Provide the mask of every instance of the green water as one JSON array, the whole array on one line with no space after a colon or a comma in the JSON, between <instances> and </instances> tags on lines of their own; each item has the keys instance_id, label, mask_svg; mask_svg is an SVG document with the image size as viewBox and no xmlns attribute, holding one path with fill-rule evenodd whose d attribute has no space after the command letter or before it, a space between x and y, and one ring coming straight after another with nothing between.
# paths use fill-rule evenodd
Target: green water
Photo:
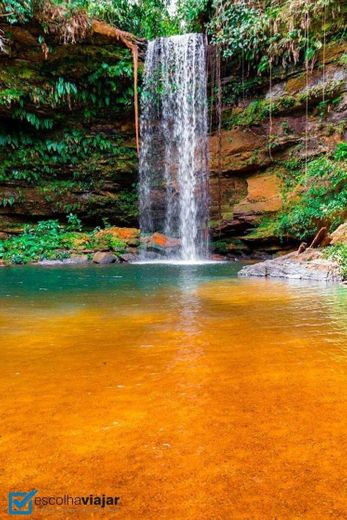
<instances>
[{"instance_id":1,"label":"green water","mask_svg":"<svg viewBox=\"0 0 347 520\"><path fill-rule=\"evenodd\" d=\"M0 269L0 297L3 302L7 301L11 303L17 298L26 298L30 301L37 299L58 300L65 297L75 299L79 297L86 301L97 293L103 293L109 297L121 296L133 292L135 297L140 293L150 293L164 287L187 287L187 283L195 286L213 280L234 278L241 267L239 263L213 263L191 266L156 264L127 264L103 266L88 266L84 267L76 266L53 267L33 266L6 268Z\"/></svg>"}]
</instances>

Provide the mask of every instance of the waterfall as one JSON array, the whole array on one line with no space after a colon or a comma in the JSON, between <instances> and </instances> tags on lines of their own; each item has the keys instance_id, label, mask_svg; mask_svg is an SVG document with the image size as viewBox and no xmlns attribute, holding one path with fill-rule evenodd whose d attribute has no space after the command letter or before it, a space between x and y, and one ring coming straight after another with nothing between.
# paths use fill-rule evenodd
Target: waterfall
<instances>
[{"instance_id":1,"label":"waterfall","mask_svg":"<svg viewBox=\"0 0 347 520\"><path fill-rule=\"evenodd\" d=\"M205 41L203 34L187 34L165 38L159 38L149 43L145 64L143 92L141 102L140 200L140 225L143 233L162 232L177 244L173 257L188 261L206 258L208 253L208 193L207 82Z\"/></svg>"}]
</instances>

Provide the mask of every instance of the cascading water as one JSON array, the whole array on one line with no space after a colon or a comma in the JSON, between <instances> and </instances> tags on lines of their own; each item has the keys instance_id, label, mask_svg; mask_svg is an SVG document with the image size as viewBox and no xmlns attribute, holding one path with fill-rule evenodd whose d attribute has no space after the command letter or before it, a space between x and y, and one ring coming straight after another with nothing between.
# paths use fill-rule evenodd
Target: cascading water
<instances>
[{"instance_id":1,"label":"cascading water","mask_svg":"<svg viewBox=\"0 0 347 520\"><path fill-rule=\"evenodd\" d=\"M172 257L187 261L202 260L208 255L208 125L206 54L205 40L203 34L187 34L168 38L159 38L149 43L145 62L144 85L141 106L140 201L140 225L143 233L162 232L176 242L175 252L167 253Z\"/></svg>"}]
</instances>

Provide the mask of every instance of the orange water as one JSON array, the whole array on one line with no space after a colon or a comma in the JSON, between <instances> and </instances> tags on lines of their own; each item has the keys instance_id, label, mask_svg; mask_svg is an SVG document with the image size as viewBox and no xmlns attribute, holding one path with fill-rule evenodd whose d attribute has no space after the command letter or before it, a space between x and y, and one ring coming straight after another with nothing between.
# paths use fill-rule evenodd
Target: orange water
<instances>
[{"instance_id":1,"label":"orange water","mask_svg":"<svg viewBox=\"0 0 347 520\"><path fill-rule=\"evenodd\" d=\"M1 365L0 408L1 427L0 478L1 511L6 519L7 492L37 489L39 496L105 494L121 497L116 509L62 506L34 508L32 519L96 518L176 520L248 519L347 519L347 289L288 283L283 281L239 280L225 269L216 277L209 266L206 276L189 268L132 267L85 270L14 270L1 273L4 286L0 298Z\"/></svg>"}]
</instances>

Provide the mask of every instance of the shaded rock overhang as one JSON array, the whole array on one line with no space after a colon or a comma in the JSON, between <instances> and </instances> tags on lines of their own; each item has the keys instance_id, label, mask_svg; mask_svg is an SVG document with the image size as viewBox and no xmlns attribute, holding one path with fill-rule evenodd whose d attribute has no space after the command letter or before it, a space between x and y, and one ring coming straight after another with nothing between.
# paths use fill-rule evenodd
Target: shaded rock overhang
<instances>
[{"instance_id":1,"label":"shaded rock overhang","mask_svg":"<svg viewBox=\"0 0 347 520\"><path fill-rule=\"evenodd\" d=\"M48 61L56 58L54 54L50 55L47 44L51 42L58 43L62 43L56 35L45 32L41 24L38 21L34 20L29 23L24 25L12 25L4 23L0 23L0 29L5 39L5 52L0 52L0 60L3 58L7 59L18 56L18 54L23 55L23 59L34 62ZM143 60L147 44L146 40L137 37L129 32L123 31L105 22L95 19L89 21L88 28L83 39L77 39L75 43L71 43L63 45L69 52L74 45L92 44L101 46L116 42L120 45L127 48L131 51L133 59L134 99L135 126L136 134L136 145L138 154L140 145L139 140L139 126L138 75L138 68L139 60ZM40 42L40 36L44 35L44 42Z\"/></svg>"}]
</instances>

